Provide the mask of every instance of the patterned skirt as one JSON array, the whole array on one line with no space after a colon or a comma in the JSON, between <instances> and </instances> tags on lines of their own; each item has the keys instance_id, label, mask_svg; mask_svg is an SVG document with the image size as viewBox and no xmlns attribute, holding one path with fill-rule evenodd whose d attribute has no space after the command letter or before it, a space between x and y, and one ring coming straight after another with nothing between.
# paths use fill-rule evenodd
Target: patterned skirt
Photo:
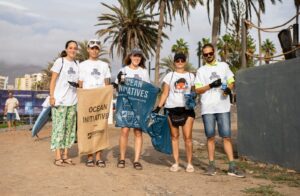
<instances>
[{"instance_id":1,"label":"patterned skirt","mask_svg":"<svg viewBox=\"0 0 300 196\"><path fill-rule=\"evenodd\" d=\"M75 141L76 137L76 105L72 106L62 106L52 107L52 124L51 145L51 149L54 150L59 149L70 148Z\"/></svg>"}]
</instances>

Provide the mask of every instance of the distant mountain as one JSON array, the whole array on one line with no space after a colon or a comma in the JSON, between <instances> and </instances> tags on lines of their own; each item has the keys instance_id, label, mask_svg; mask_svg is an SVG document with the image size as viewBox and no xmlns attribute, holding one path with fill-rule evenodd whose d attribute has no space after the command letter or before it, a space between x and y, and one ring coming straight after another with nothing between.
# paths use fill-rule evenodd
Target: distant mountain
<instances>
[{"instance_id":1,"label":"distant mountain","mask_svg":"<svg viewBox=\"0 0 300 196\"><path fill-rule=\"evenodd\" d=\"M11 66L7 65L3 65L1 62L0 65L0 75L5 76L9 76L9 80L8 83L10 84L14 84L14 81L16 77L22 77L26 74L29 74L42 72L43 69L45 69L45 67L33 65L27 66L23 65L13 65Z\"/></svg>"}]
</instances>

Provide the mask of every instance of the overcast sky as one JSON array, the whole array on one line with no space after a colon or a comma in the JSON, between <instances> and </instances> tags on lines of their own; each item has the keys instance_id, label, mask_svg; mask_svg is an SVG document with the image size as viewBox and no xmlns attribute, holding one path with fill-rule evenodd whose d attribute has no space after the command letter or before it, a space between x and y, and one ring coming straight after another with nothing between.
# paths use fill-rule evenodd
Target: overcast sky
<instances>
[{"instance_id":1,"label":"overcast sky","mask_svg":"<svg viewBox=\"0 0 300 196\"><path fill-rule=\"evenodd\" d=\"M21 66L36 65L44 67L64 48L65 42L70 39L81 41L95 37L95 33L99 28L96 24L98 15L107 12L101 4L103 2L110 4L117 4L117 0L67 0L49 0L45 1L37 0L0 0L0 76L1 74L1 66L6 65L23 65ZM170 47L175 43L177 39L182 38L188 43L190 50L190 61L196 67L198 62L196 55L197 42L204 37L210 37L211 31L211 26L208 22L207 12L205 7L201 6L196 9L191 11L190 24L190 32L186 25L181 25L179 18L173 23L174 27L171 33L168 29L166 32L170 39L164 41L161 57L165 57L171 54ZM262 17L262 27L268 27L276 25L280 25L295 15L294 0L282 0L283 3L277 3L275 6L270 4L268 0L266 0L267 4L266 14ZM279 54L281 51L277 37L277 33L269 34L263 33L263 39L270 38L276 45ZM120 68L120 61L114 59L112 62L113 74ZM253 28L251 32L256 39L257 31ZM220 34L225 34L224 29ZM106 43L107 49L110 43ZM256 21L255 16L252 21Z\"/></svg>"}]
</instances>

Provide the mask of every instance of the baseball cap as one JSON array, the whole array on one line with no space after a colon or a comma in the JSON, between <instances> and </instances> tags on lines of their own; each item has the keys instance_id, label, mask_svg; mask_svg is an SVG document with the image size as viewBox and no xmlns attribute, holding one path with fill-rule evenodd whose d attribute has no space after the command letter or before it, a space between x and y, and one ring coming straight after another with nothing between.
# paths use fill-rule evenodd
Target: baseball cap
<instances>
[{"instance_id":1,"label":"baseball cap","mask_svg":"<svg viewBox=\"0 0 300 196\"><path fill-rule=\"evenodd\" d=\"M179 60L177 59L181 59L185 61L186 59L186 58L185 54L181 53L176 53L174 56L174 61Z\"/></svg>"},{"instance_id":2,"label":"baseball cap","mask_svg":"<svg viewBox=\"0 0 300 196\"><path fill-rule=\"evenodd\" d=\"M91 48L95 47L95 46L99 48L100 50L100 44L101 44L100 40L96 39L92 39L88 41L88 47Z\"/></svg>"},{"instance_id":3,"label":"baseball cap","mask_svg":"<svg viewBox=\"0 0 300 196\"><path fill-rule=\"evenodd\" d=\"M139 48L133 48L131 51L131 55L138 55L136 54L143 56L143 53L141 49Z\"/></svg>"}]
</instances>

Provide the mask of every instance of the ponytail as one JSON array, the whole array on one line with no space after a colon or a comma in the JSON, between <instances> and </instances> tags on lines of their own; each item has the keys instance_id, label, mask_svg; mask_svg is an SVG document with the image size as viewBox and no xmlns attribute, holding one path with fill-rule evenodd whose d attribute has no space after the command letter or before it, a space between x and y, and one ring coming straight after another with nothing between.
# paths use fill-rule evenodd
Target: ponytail
<instances>
[{"instance_id":1,"label":"ponytail","mask_svg":"<svg viewBox=\"0 0 300 196\"><path fill-rule=\"evenodd\" d=\"M63 50L60 55L60 57L66 57L67 56L67 52L64 50Z\"/></svg>"}]
</instances>

